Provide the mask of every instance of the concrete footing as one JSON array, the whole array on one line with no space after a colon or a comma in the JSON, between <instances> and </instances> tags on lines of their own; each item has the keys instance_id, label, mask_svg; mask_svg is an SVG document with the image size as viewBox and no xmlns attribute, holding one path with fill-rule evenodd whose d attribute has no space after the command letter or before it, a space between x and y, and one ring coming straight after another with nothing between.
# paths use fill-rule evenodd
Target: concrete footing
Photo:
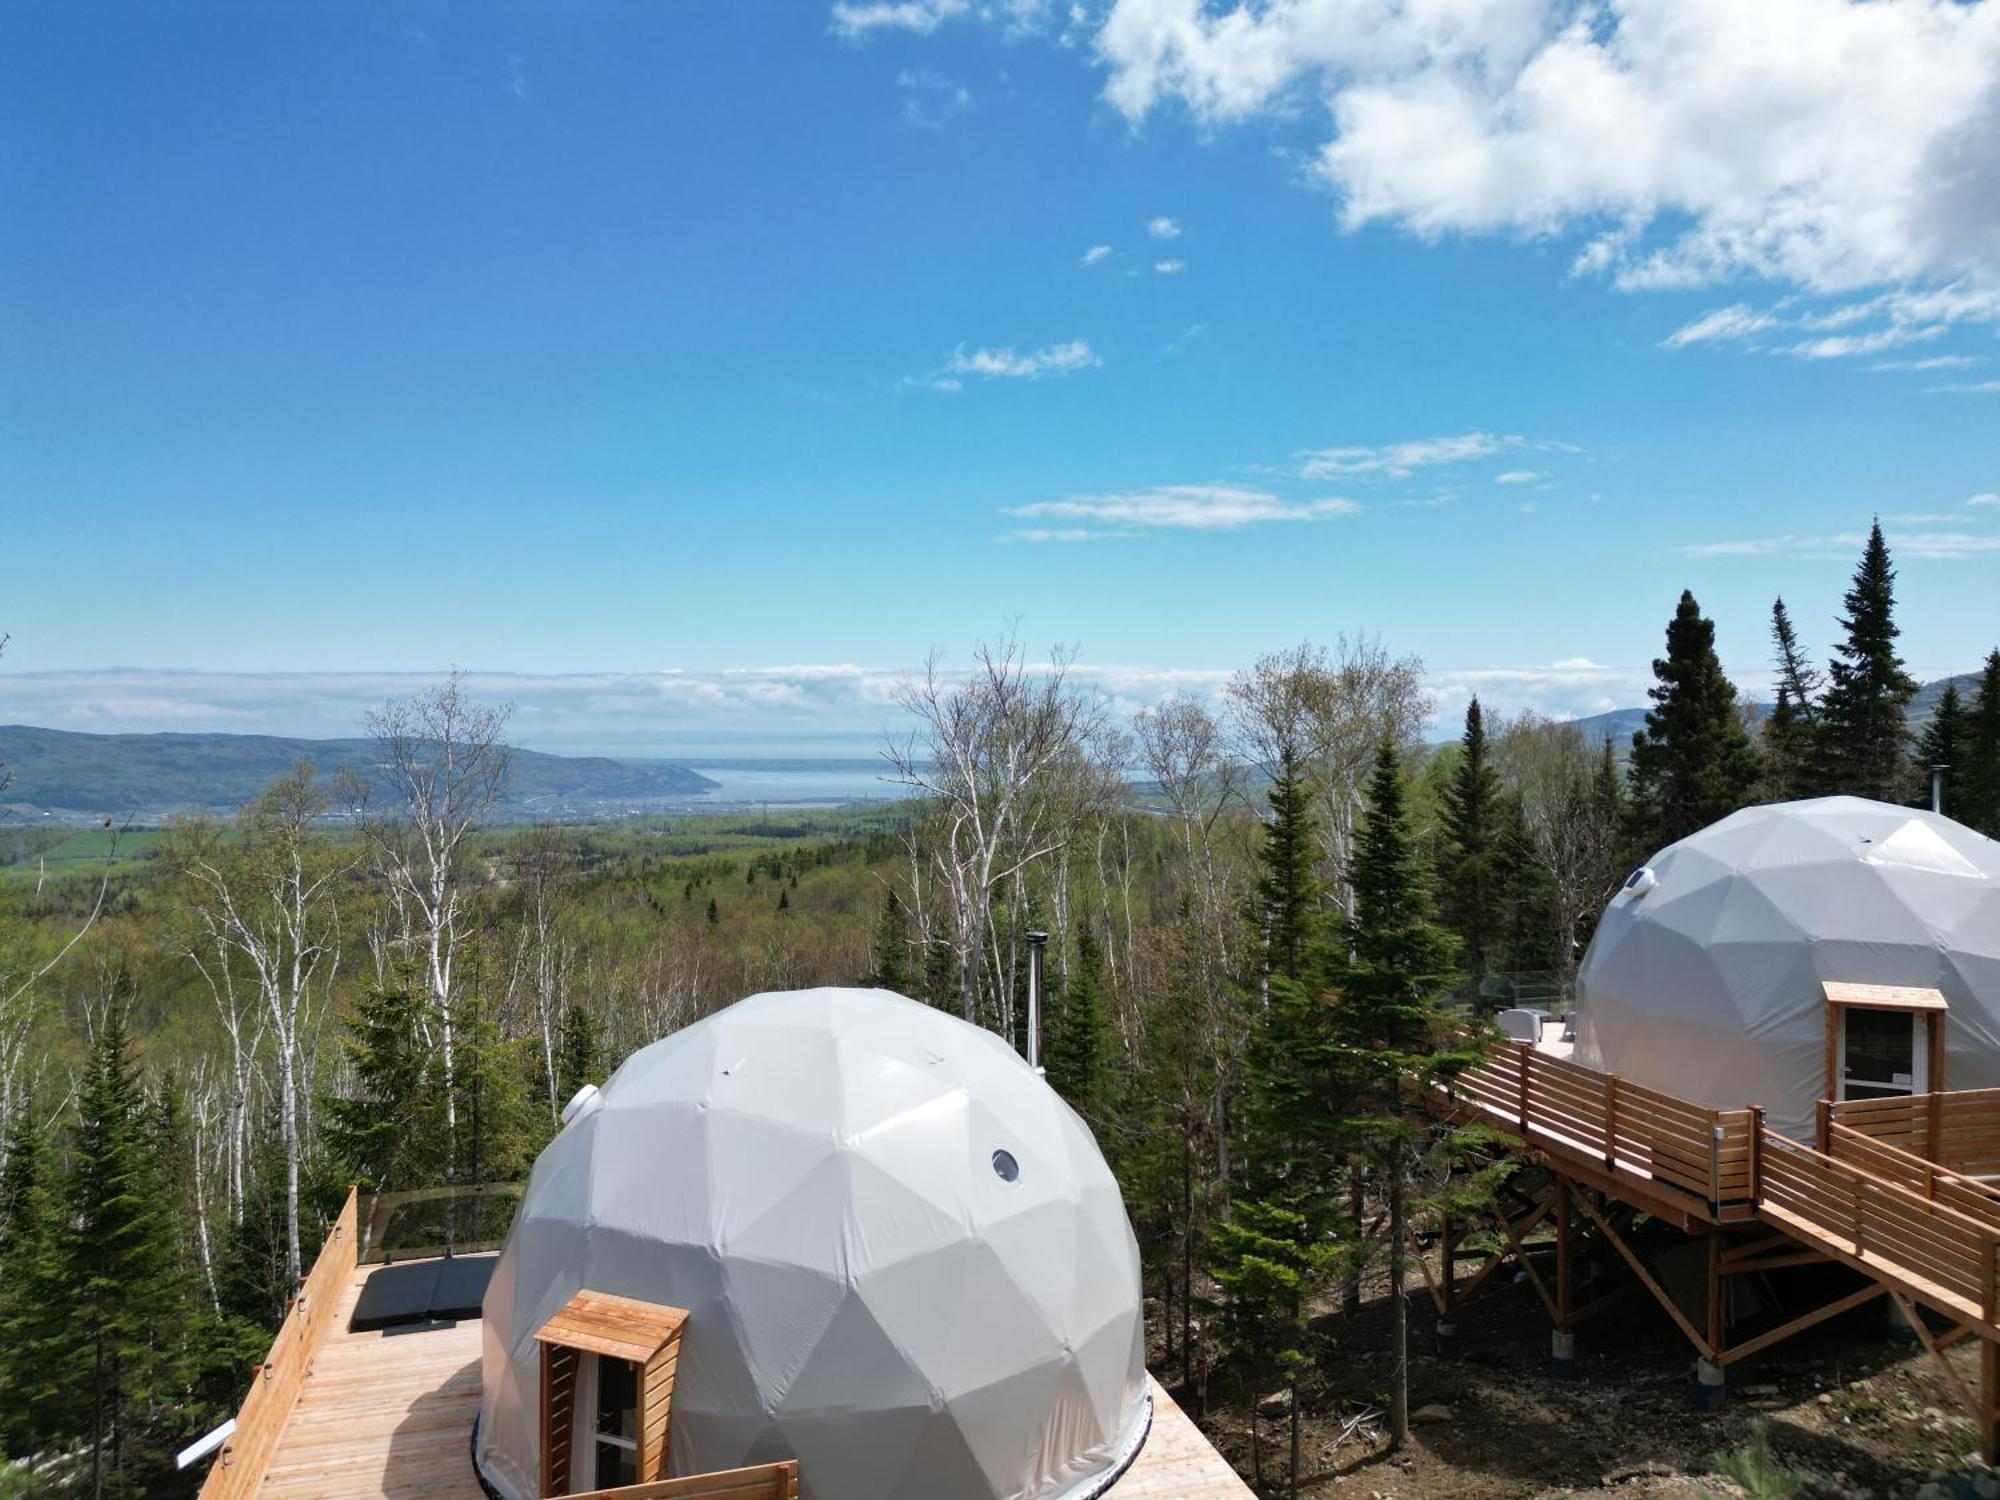
<instances>
[{"instance_id":1,"label":"concrete footing","mask_svg":"<svg viewBox=\"0 0 2000 1500\"><path fill-rule=\"evenodd\" d=\"M1440 1353L1449 1353L1457 1348L1457 1331L1455 1322L1447 1320L1439 1320L1435 1326L1436 1345Z\"/></svg>"},{"instance_id":2,"label":"concrete footing","mask_svg":"<svg viewBox=\"0 0 2000 1500\"><path fill-rule=\"evenodd\" d=\"M1697 1359L1697 1411L1712 1412L1719 1410L1723 1404L1726 1387L1726 1377L1724 1369L1706 1360Z\"/></svg>"},{"instance_id":3,"label":"concrete footing","mask_svg":"<svg viewBox=\"0 0 2000 1500\"><path fill-rule=\"evenodd\" d=\"M1558 1331L1551 1331L1551 1373L1558 1378L1574 1378L1576 1373L1575 1357L1576 1335Z\"/></svg>"}]
</instances>

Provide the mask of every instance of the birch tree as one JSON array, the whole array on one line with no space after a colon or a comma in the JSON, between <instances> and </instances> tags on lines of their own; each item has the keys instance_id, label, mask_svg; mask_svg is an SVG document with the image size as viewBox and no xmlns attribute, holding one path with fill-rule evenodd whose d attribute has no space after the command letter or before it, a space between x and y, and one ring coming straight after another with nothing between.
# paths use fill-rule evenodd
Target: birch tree
<instances>
[{"instance_id":1,"label":"birch tree","mask_svg":"<svg viewBox=\"0 0 2000 1500\"><path fill-rule=\"evenodd\" d=\"M366 716L365 727L378 746L373 775L352 781L361 804L360 822L394 906L404 914L430 997L444 1077L448 1163L456 1160L457 1120L456 1092L455 967L464 946L472 878L466 844L504 790L512 754L504 736L512 707L480 704L466 694L462 674L455 672L441 682L406 699L393 700Z\"/></svg>"},{"instance_id":2,"label":"birch tree","mask_svg":"<svg viewBox=\"0 0 2000 1500\"><path fill-rule=\"evenodd\" d=\"M1105 713L1095 697L1077 691L1068 679L1075 653L1059 647L1044 668L1030 665L1017 638L1011 636L977 648L971 672L961 681L946 673L934 652L921 679L900 690L897 701L918 720L918 728L886 749L893 780L933 800L937 807L929 858L951 919L962 1016L977 1024L982 996L1003 1035L1014 1033L1014 1002L993 914L995 899L1027 868L1059 850L1074 830L1057 812L1058 800L1045 795L1058 772L1100 729Z\"/></svg>"},{"instance_id":3,"label":"birch tree","mask_svg":"<svg viewBox=\"0 0 2000 1500\"><path fill-rule=\"evenodd\" d=\"M221 973L209 983L228 985L230 966L240 964L274 1044L277 1100L286 1178L287 1275L295 1280L302 1268L300 1225L301 1105L308 1083L301 1061L337 972L340 955L338 886L355 862L351 854L333 845L315 827L331 805L310 764L304 763L270 786L244 811L231 838L214 829L188 828L174 844L173 861L182 880L188 912L216 955Z\"/></svg>"}]
</instances>

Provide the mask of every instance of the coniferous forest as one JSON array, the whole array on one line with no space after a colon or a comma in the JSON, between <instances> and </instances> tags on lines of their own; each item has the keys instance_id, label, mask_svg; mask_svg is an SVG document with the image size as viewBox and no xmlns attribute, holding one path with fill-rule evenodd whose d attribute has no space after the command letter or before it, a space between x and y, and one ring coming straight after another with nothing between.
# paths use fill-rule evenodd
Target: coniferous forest
<instances>
[{"instance_id":1,"label":"coniferous forest","mask_svg":"<svg viewBox=\"0 0 2000 1500\"><path fill-rule=\"evenodd\" d=\"M232 1411L348 1183L370 1190L520 1182L572 1094L642 1045L758 990L825 984L882 985L1022 1040L1031 930L1049 933L1043 1053L1049 1080L1089 1122L1121 1181L1144 1254L1156 1368L1197 1416L1224 1400L1286 1392L1251 1454L1267 1494L1297 1481L1302 1394L1359 1305L1389 1297L1382 1425L1391 1444L1406 1433L1404 1258L1415 1225L1478 1209L1500 1172L1478 1137L1423 1106L1479 1050L1483 1015L1516 1002L1563 1006L1602 904L1636 861L1747 804L1839 793L1928 806L1932 767L1943 766L1949 815L2000 837L2000 647L1913 728L1914 681L1897 648L1895 562L1876 527L1838 604L1773 601L1770 663L1723 663L1699 600L1683 592L1665 622L1645 724L1626 749L1559 720L1466 708L1460 737L1432 746L1424 664L1372 636L1278 650L1239 671L1219 700L1171 697L1126 719L1011 637L977 650L970 672L931 671L905 688L886 766L914 795L895 807L564 826L501 825L492 816L508 778L508 714L450 679L368 716L380 775L366 786L299 766L227 820L188 819L148 835L145 859L120 858L115 826L103 869L39 879L22 866L0 885L0 1444L0 1493L191 1494L171 1455ZM1729 677L1769 666L1776 704L1753 711ZM1834 619L1823 664L1797 620Z\"/></svg>"}]
</instances>

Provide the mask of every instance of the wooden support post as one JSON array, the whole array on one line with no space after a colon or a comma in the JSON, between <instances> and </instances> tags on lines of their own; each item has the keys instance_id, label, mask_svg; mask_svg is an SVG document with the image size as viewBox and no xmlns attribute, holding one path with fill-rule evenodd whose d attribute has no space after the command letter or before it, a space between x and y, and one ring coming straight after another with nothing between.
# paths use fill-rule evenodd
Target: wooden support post
<instances>
[{"instance_id":1,"label":"wooden support post","mask_svg":"<svg viewBox=\"0 0 2000 1500\"><path fill-rule=\"evenodd\" d=\"M1720 1352L1724 1348L1726 1319L1722 1265L1724 1231L1718 1228L1707 1235L1706 1278L1707 1333L1709 1349Z\"/></svg>"},{"instance_id":2,"label":"wooden support post","mask_svg":"<svg viewBox=\"0 0 2000 1500\"><path fill-rule=\"evenodd\" d=\"M1515 1226L1507 1217L1503 1210L1495 1207L1493 1215L1511 1246L1514 1258L1524 1271L1553 1322L1558 1316L1555 1302L1542 1278L1527 1255Z\"/></svg>"},{"instance_id":3,"label":"wooden support post","mask_svg":"<svg viewBox=\"0 0 2000 1500\"><path fill-rule=\"evenodd\" d=\"M1568 1179L1558 1173L1554 1178L1556 1250L1556 1325L1559 1333L1570 1334L1573 1312L1572 1278L1573 1272L1573 1253Z\"/></svg>"},{"instance_id":4,"label":"wooden support post","mask_svg":"<svg viewBox=\"0 0 2000 1500\"><path fill-rule=\"evenodd\" d=\"M1615 1231L1586 1194L1577 1197L1580 1205L1632 1270L1646 1289L1673 1320L1704 1360L1714 1361L1716 1352L1661 1286L1637 1255Z\"/></svg>"},{"instance_id":5,"label":"wooden support post","mask_svg":"<svg viewBox=\"0 0 2000 1500\"><path fill-rule=\"evenodd\" d=\"M1815 1104L1815 1146L1822 1155L1830 1154L1831 1142L1831 1123L1832 1101L1827 1098L1821 1098Z\"/></svg>"}]
</instances>

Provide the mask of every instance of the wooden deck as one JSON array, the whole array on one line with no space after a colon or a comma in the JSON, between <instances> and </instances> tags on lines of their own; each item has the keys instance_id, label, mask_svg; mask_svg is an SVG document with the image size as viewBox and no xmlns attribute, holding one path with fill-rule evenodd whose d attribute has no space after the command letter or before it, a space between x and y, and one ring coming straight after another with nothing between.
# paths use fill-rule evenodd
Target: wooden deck
<instances>
[{"instance_id":1,"label":"wooden deck","mask_svg":"<svg viewBox=\"0 0 2000 1500\"><path fill-rule=\"evenodd\" d=\"M361 1288L376 1268L363 1266L352 1276L300 1400L281 1432L259 1495L337 1500L387 1497L392 1500L484 1500L471 1465L470 1440L480 1401L481 1324L476 1320L413 1333L347 1331L348 1320ZM1153 1384L1154 1424L1139 1459L1109 1493L1112 1500L1249 1500L1250 1491L1161 1387Z\"/></svg>"},{"instance_id":2,"label":"wooden deck","mask_svg":"<svg viewBox=\"0 0 2000 1500\"><path fill-rule=\"evenodd\" d=\"M1513 1149L1552 1172L1552 1186L1517 1218L1496 1220L1562 1335L1583 1315L1570 1303L1570 1209L1580 1208L1712 1367L1726 1365L1873 1296L1887 1294L1934 1356L1964 1337L1981 1340L1982 1391L1975 1395L1946 1364L1945 1373L1981 1430L1989 1462L2000 1458L2000 1192L1965 1170L1996 1161L1996 1092L1822 1106L1816 1142L1802 1143L1768 1129L1761 1110L1702 1107L1523 1043L1502 1045L1451 1085L1462 1112L1512 1138ZM1871 1278L1867 1288L1732 1347L1728 1341L1723 1278L1814 1261L1837 1261ZM1613 1199L1705 1239L1709 1250L1707 1321L1701 1327L1673 1302L1606 1213ZM1523 1236L1547 1217L1556 1221L1556 1287L1552 1292L1523 1247ZM1454 1305L1455 1241L1447 1225L1438 1273L1422 1268L1443 1313ZM1923 1309L1955 1326L1934 1339ZM1505 1258L1495 1254L1474 1280L1474 1288Z\"/></svg>"}]
</instances>

